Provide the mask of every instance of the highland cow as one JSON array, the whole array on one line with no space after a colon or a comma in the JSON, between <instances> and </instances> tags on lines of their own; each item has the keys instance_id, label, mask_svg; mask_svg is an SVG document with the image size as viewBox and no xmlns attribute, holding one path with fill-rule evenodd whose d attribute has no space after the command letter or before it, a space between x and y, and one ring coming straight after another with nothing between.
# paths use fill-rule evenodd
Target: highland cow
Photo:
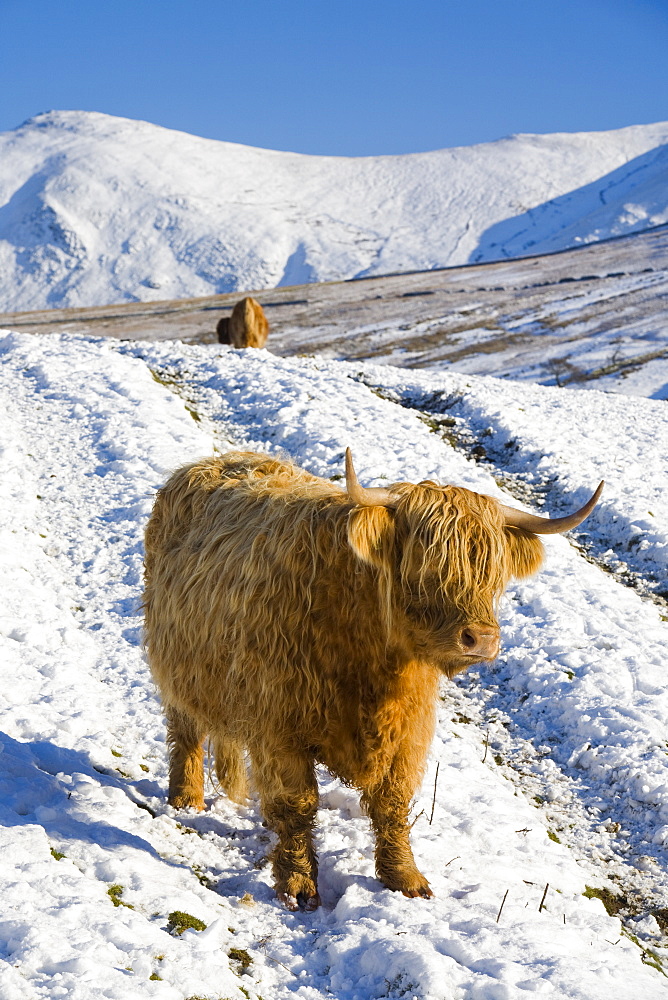
<instances>
[{"instance_id":1,"label":"highland cow","mask_svg":"<svg viewBox=\"0 0 668 1000\"><path fill-rule=\"evenodd\" d=\"M248 347L261 348L266 342L269 329L269 325L261 305L253 297L245 297L235 305L230 317L224 317L219 320L216 330L219 343L229 344L236 348L244 348Z\"/></svg>"},{"instance_id":2,"label":"highland cow","mask_svg":"<svg viewBox=\"0 0 668 1000\"><path fill-rule=\"evenodd\" d=\"M386 489L361 488L347 452L345 489L268 455L235 452L182 467L159 492L146 534L146 642L151 670L161 693L167 719L170 750L169 802L176 808L203 808L203 739L212 737L218 780L230 798L242 802L247 794L246 751L266 822L279 838L272 857L277 895L289 909L318 907L317 863L311 838L318 801L315 766L318 762L358 790L375 832L376 874L385 886L411 897L433 895L427 881L415 865L409 842L408 811L421 779L434 729L439 679L497 656L500 641L494 606L510 578L531 575L542 563L540 534L565 531L579 524L593 509L603 484L585 506L569 517L550 520L508 508L490 497L436 482L398 483Z\"/></svg>"}]
</instances>

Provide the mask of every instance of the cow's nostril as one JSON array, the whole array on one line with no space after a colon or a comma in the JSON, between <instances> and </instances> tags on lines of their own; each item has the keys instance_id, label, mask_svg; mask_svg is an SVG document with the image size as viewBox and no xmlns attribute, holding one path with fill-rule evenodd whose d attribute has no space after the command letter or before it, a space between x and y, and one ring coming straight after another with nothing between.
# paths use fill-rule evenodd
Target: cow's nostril
<instances>
[{"instance_id":1,"label":"cow's nostril","mask_svg":"<svg viewBox=\"0 0 668 1000\"><path fill-rule=\"evenodd\" d=\"M477 640L475 635L470 631L468 629L464 629L461 634L461 642L465 649L471 649L475 648L477 644Z\"/></svg>"}]
</instances>

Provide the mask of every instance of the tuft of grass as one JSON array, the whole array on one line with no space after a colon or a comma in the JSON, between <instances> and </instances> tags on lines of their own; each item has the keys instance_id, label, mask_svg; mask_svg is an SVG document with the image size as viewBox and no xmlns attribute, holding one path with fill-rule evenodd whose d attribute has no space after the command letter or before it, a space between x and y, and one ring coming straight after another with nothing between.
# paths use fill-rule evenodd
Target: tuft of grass
<instances>
[{"instance_id":1,"label":"tuft of grass","mask_svg":"<svg viewBox=\"0 0 668 1000\"><path fill-rule=\"evenodd\" d=\"M113 756L117 758L121 758L123 755L122 753L117 751L112 748L110 752Z\"/></svg>"},{"instance_id":2,"label":"tuft of grass","mask_svg":"<svg viewBox=\"0 0 668 1000\"><path fill-rule=\"evenodd\" d=\"M666 973L663 968L661 959L656 952L649 948L645 947L633 933L622 927L622 934L634 943L641 950L641 960L644 964L652 967L667 978Z\"/></svg>"},{"instance_id":3,"label":"tuft of grass","mask_svg":"<svg viewBox=\"0 0 668 1000\"><path fill-rule=\"evenodd\" d=\"M252 964L253 960L246 950L237 948L233 948L227 953L230 960L238 964L241 973L245 972Z\"/></svg>"},{"instance_id":4,"label":"tuft of grass","mask_svg":"<svg viewBox=\"0 0 668 1000\"><path fill-rule=\"evenodd\" d=\"M560 844L561 842L559 838L556 833L555 834L552 830L548 829L547 832L548 838L552 841L556 843Z\"/></svg>"},{"instance_id":5,"label":"tuft of grass","mask_svg":"<svg viewBox=\"0 0 668 1000\"><path fill-rule=\"evenodd\" d=\"M194 407L190 405L188 401L185 401L180 380L184 379L188 373L186 372L180 372L173 374L162 370L149 368L150 374L155 381L181 397L184 402L184 407L194 421L201 422L201 417Z\"/></svg>"},{"instance_id":6,"label":"tuft of grass","mask_svg":"<svg viewBox=\"0 0 668 1000\"><path fill-rule=\"evenodd\" d=\"M203 834L199 831L193 828L189 827L177 822L176 826L179 831L185 834L189 834L196 835L202 838Z\"/></svg>"},{"instance_id":7,"label":"tuft of grass","mask_svg":"<svg viewBox=\"0 0 668 1000\"><path fill-rule=\"evenodd\" d=\"M156 973L152 973L149 977L150 982L151 981L162 981L162 977L161 977Z\"/></svg>"},{"instance_id":8,"label":"tuft of grass","mask_svg":"<svg viewBox=\"0 0 668 1000\"><path fill-rule=\"evenodd\" d=\"M120 898L124 891L124 887L119 884L114 884L108 887L107 893L115 907L124 906L131 909L135 909L133 905L125 902Z\"/></svg>"},{"instance_id":9,"label":"tuft of grass","mask_svg":"<svg viewBox=\"0 0 668 1000\"><path fill-rule=\"evenodd\" d=\"M454 448L458 443L457 436L448 429L456 425L456 421L452 418L444 418L426 413L418 413L418 419L428 427L431 433L437 433L448 443Z\"/></svg>"},{"instance_id":10,"label":"tuft of grass","mask_svg":"<svg viewBox=\"0 0 668 1000\"><path fill-rule=\"evenodd\" d=\"M628 906L628 901L625 896L615 894L606 888L593 887L586 885L583 895L588 898L595 898L601 900L609 916L617 916L618 912Z\"/></svg>"},{"instance_id":11,"label":"tuft of grass","mask_svg":"<svg viewBox=\"0 0 668 1000\"><path fill-rule=\"evenodd\" d=\"M198 931L202 931L206 929L207 925L201 920L183 911L171 911L168 917L168 931L173 934L180 935L187 929L192 929Z\"/></svg>"},{"instance_id":12,"label":"tuft of grass","mask_svg":"<svg viewBox=\"0 0 668 1000\"><path fill-rule=\"evenodd\" d=\"M58 861L66 857L64 853L58 851L52 847L50 848L50 852L54 859Z\"/></svg>"},{"instance_id":13,"label":"tuft of grass","mask_svg":"<svg viewBox=\"0 0 668 1000\"><path fill-rule=\"evenodd\" d=\"M191 868L194 874L200 883L202 885L206 888L212 890L215 886L215 882L205 871L199 864L193 864Z\"/></svg>"}]
</instances>

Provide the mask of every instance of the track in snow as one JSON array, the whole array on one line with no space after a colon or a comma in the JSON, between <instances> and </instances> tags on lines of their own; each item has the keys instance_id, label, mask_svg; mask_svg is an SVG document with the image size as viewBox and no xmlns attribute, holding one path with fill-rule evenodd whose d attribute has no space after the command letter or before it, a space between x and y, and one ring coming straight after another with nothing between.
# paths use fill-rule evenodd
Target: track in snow
<instances>
[{"instance_id":1,"label":"track in snow","mask_svg":"<svg viewBox=\"0 0 668 1000\"><path fill-rule=\"evenodd\" d=\"M163 727L139 652L137 607L142 528L154 490L171 468L219 444L285 450L318 474L340 478L344 446L352 445L362 480L437 477L500 495L486 469L464 459L410 411L382 398L357 380L358 367L201 348L10 336L3 343L4 544L6 560L2 649L14 653L14 686L3 693L7 735L0 761L2 815L10 822L2 857L31 880L32 889L0 866L5 901L0 944L11 961L1 982L9 1000L69 994L76 1000L151 995L160 988L169 999L216 992L317 1000L330 994L349 1000L398 995L509 1000L519 991L551 989L574 1000L606 1000L613 982L618 1000L661 997L666 986L598 905L582 899L583 884L613 875L649 909L663 909L665 884L651 857L663 858L666 700L663 665L665 630L655 609L588 564L562 539L551 540L545 572L510 591L501 611L505 653L494 672L475 671L447 690L430 769L414 812L431 811L435 762L441 763L432 825L421 815L413 829L416 853L438 892L434 903L416 907L379 887L373 875L372 843L355 794L322 775L319 839L325 907L312 917L284 914L275 904L263 860L267 845L257 812L217 800L205 816L175 815L164 803L166 771ZM165 934L166 913L185 909L211 924L206 936ZM238 979L226 957L234 948L249 950L254 972ZM656 923L628 921L661 958L662 939ZM521 786L549 801L539 809L516 794L510 764L523 771ZM106 889L119 882L134 910L112 907ZM535 390L534 415L560 393ZM495 402L486 380L475 380L482 404ZM432 391L452 391L457 386L432 375ZM23 708L28 692L37 707L30 714ZM165 385L184 394L190 413ZM496 918L506 889L509 893L501 919ZM538 911L546 882L547 910ZM55 862L49 846L68 856ZM548 825L564 843L548 839Z\"/></svg>"}]
</instances>

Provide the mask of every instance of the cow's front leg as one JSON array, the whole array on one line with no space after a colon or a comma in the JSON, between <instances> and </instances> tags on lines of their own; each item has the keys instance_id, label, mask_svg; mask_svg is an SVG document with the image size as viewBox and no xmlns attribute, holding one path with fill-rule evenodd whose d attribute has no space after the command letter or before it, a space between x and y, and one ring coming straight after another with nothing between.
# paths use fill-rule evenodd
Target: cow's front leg
<instances>
[{"instance_id":1,"label":"cow's front leg","mask_svg":"<svg viewBox=\"0 0 668 1000\"><path fill-rule=\"evenodd\" d=\"M410 844L407 819L413 789L390 774L380 783L363 791L362 800L371 820L375 835L375 854L376 872L379 879L387 888L402 892L405 896L429 898L433 896L428 882L416 866Z\"/></svg>"},{"instance_id":2,"label":"cow's front leg","mask_svg":"<svg viewBox=\"0 0 668 1000\"><path fill-rule=\"evenodd\" d=\"M272 867L278 897L290 911L302 908L308 911L316 909L321 903L317 890L317 861L312 840L312 834L318 802L318 793L313 760L300 753L274 748L251 751L254 780L260 795L262 810L268 826L278 835L278 842L272 853Z\"/></svg>"}]
</instances>

